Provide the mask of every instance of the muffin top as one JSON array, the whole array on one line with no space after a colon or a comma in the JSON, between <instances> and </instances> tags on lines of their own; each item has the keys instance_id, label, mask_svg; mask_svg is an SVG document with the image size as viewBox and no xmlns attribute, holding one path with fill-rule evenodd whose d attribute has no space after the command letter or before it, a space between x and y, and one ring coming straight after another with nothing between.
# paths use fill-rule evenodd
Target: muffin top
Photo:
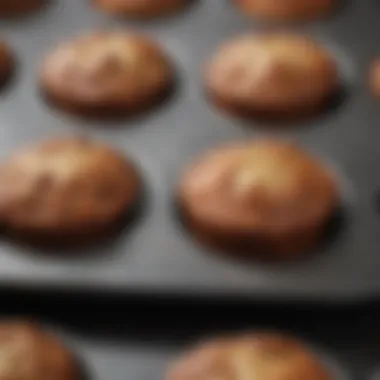
<instances>
[{"instance_id":1,"label":"muffin top","mask_svg":"<svg viewBox=\"0 0 380 380\"><path fill-rule=\"evenodd\" d=\"M167 380L207 380L211 379L232 380L259 379L264 380L328 380L332 378L315 355L310 352L305 346L293 338L273 333L253 333L231 338L220 339L207 342L195 348L177 361L168 371Z\"/></svg>"},{"instance_id":2,"label":"muffin top","mask_svg":"<svg viewBox=\"0 0 380 380\"><path fill-rule=\"evenodd\" d=\"M242 143L218 148L204 155L186 171L180 184L179 194L185 208L196 221L220 228L243 233L251 231L278 234L291 232L300 226L316 225L324 220L338 204L338 188L331 173L313 158L294 144L270 140L262 140L248 143Z\"/></svg>"},{"instance_id":3,"label":"muffin top","mask_svg":"<svg viewBox=\"0 0 380 380\"><path fill-rule=\"evenodd\" d=\"M328 14L334 10L339 0L315 0L311 1L299 0L234 0L243 11L250 15L267 20L290 21L303 21L316 19Z\"/></svg>"},{"instance_id":4,"label":"muffin top","mask_svg":"<svg viewBox=\"0 0 380 380\"><path fill-rule=\"evenodd\" d=\"M288 34L249 34L237 38L221 46L210 63L206 76L206 84L210 92L218 98L225 101L248 109L255 108L271 111L285 111L291 108L300 108L318 103L335 90L338 84L338 72L336 64L328 51L308 37L304 36Z\"/></svg>"},{"instance_id":5,"label":"muffin top","mask_svg":"<svg viewBox=\"0 0 380 380\"><path fill-rule=\"evenodd\" d=\"M95 5L107 12L120 16L144 18L156 17L166 15L181 10L193 0L159 0L161 1L153 0L93 0Z\"/></svg>"},{"instance_id":6,"label":"muffin top","mask_svg":"<svg viewBox=\"0 0 380 380\"><path fill-rule=\"evenodd\" d=\"M70 352L57 340L54 337L43 331L38 326L27 322L17 321L0 322L0 378L3 380L49 380L53 379L62 380L74 380L79 379L79 372L77 368L76 361Z\"/></svg>"},{"instance_id":7,"label":"muffin top","mask_svg":"<svg viewBox=\"0 0 380 380\"><path fill-rule=\"evenodd\" d=\"M157 45L144 36L130 33L114 32L101 32L84 35L71 42L66 43L60 46L47 57L42 68L41 77L42 84L48 94L71 101L91 105L123 104L127 107L136 105L150 97L163 91L172 82L172 73L170 65L164 54Z\"/></svg>"},{"instance_id":8,"label":"muffin top","mask_svg":"<svg viewBox=\"0 0 380 380\"><path fill-rule=\"evenodd\" d=\"M65 232L77 229L101 226L111 222L126 211L137 198L140 190L140 179L133 165L119 153L99 143L92 142L88 139L70 138L57 139L42 142L36 146L28 147L14 154L2 167L0 173L1 180L0 193L0 213L6 226L28 230Z\"/></svg>"}]
</instances>

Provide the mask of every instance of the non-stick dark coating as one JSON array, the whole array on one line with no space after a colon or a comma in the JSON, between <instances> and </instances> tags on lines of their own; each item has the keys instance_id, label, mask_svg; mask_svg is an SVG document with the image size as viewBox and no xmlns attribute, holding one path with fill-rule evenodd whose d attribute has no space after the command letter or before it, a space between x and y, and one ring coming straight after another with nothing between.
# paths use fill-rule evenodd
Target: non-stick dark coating
<instances>
[{"instance_id":1,"label":"non-stick dark coating","mask_svg":"<svg viewBox=\"0 0 380 380\"><path fill-rule=\"evenodd\" d=\"M371 58L379 53L380 3L374 0L350 1L328 20L290 27L321 40L336 56L341 68L345 97L325 115L303 124L273 129L258 123L246 123L223 115L205 100L202 83L203 68L220 43L242 32L261 29L262 25L244 16L227 0L198 0L183 14L160 20L140 22L130 22L105 15L91 7L89 1L56 0L39 13L29 17L0 22L1 34L14 48L19 64L17 77L0 97L0 153L3 158L21 145L52 136L71 134L87 134L117 147L131 154L143 172L147 189L144 211L133 227L114 240L85 255L58 256L46 254L3 240L0 247L0 283L20 287L81 289L137 293L174 293L178 295L242 296L252 299L262 298L288 300L352 301L380 295L380 254L380 216L376 200L380 182L378 167L380 160L380 104L373 101L367 86L367 74ZM313 256L300 262L274 265L255 264L246 266L226 261L210 254L196 243L181 226L172 196L180 173L198 154L222 143L259 137L274 132L277 137L294 139L322 159L334 165L341 179L344 202L343 218L335 230ZM142 118L115 123L84 121L64 114L45 104L37 88L37 71L44 56L59 43L86 31L107 28L133 28L144 32L156 39L174 60L178 73L179 82L175 96L159 108Z\"/></svg>"},{"instance_id":2,"label":"non-stick dark coating","mask_svg":"<svg viewBox=\"0 0 380 380\"><path fill-rule=\"evenodd\" d=\"M154 302L147 299L137 301L130 298L114 299L111 303L105 299L98 299L64 297L59 300L52 296L29 295L12 293L0 299L8 305L0 317L5 318L24 317L31 318L50 329L65 341L81 360L88 380L118 380L131 378L137 380L163 380L168 365L179 355L202 340L236 332L259 330L279 331L294 335L310 346L332 371L334 380L375 380L379 374L379 308L374 306L359 308L326 308L322 309L305 307L278 307L244 303L215 302L211 304L203 302L190 303L166 301Z\"/></svg>"}]
</instances>

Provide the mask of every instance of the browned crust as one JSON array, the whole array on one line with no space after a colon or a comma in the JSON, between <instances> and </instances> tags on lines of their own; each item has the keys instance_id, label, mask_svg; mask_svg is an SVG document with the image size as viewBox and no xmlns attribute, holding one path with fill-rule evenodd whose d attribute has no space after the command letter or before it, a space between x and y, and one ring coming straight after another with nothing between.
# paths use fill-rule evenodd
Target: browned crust
<instances>
[{"instance_id":1,"label":"browned crust","mask_svg":"<svg viewBox=\"0 0 380 380\"><path fill-rule=\"evenodd\" d=\"M249 332L226 336L201 342L184 354L170 365L166 374L166 380L203 380L212 378L235 380L258 377L262 380L301 380L305 379L316 380L330 380L332 376L315 354L300 341L289 335L272 332L254 332Z\"/></svg>"},{"instance_id":2,"label":"browned crust","mask_svg":"<svg viewBox=\"0 0 380 380\"><path fill-rule=\"evenodd\" d=\"M329 52L308 36L288 33L252 33L236 37L219 46L211 61L207 66L205 72L205 91L208 98L220 108L232 114L243 118L285 122L305 119L316 116L328 108L339 94L341 87L337 65ZM293 87L289 86L291 75L295 75ZM254 53L248 57L248 52L254 49ZM231 76L236 77L235 81L229 80ZM236 54L243 54L240 58ZM249 67L247 61L251 62ZM250 92L248 96L248 86Z\"/></svg>"},{"instance_id":3,"label":"browned crust","mask_svg":"<svg viewBox=\"0 0 380 380\"><path fill-rule=\"evenodd\" d=\"M184 223L200 244L207 246L216 251L215 252L227 257L231 257L232 253L235 258L244 260L283 261L296 259L307 255L322 239L327 226L316 223L308 225L300 225L292 233L278 234L275 238L271 233L267 233L260 231L247 233L234 231L222 230L201 222L190 215L184 213Z\"/></svg>"},{"instance_id":4,"label":"browned crust","mask_svg":"<svg viewBox=\"0 0 380 380\"><path fill-rule=\"evenodd\" d=\"M0 344L1 348L0 367L0 376L2 380L21 379L34 379L49 380L53 378L59 380L77 380L80 376L80 372L76 359L63 344L59 340L49 333L42 330L38 324L27 321L17 320L0 321Z\"/></svg>"},{"instance_id":5,"label":"browned crust","mask_svg":"<svg viewBox=\"0 0 380 380\"><path fill-rule=\"evenodd\" d=\"M297 123L307 121L315 118L324 113L334 102L336 98L340 95L338 90L312 104L299 106L300 107L287 107L274 109L269 107L250 107L242 106L231 100L219 96L215 93L213 93L206 88L206 96L210 102L212 102L220 111L224 112L228 115L244 120L249 121L255 120L255 121L280 123L281 126L288 125L295 122Z\"/></svg>"},{"instance_id":6,"label":"browned crust","mask_svg":"<svg viewBox=\"0 0 380 380\"><path fill-rule=\"evenodd\" d=\"M87 117L126 117L138 115L153 108L162 103L171 95L175 85L175 70L170 60L158 45L147 37L136 33L118 32L101 32L93 32L78 37L78 39L60 46L47 57L39 72L39 85L42 94L48 102L70 113ZM103 76L103 84L96 85L89 80L88 85L81 84L79 88L75 81L71 85L60 77L66 73L63 71L58 73L53 66L57 61L56 55L69 46L75 47L78 43L99 46L114 38L129 40L133 50L140 49L148 61L147 63L141 62L139 67L133 69L143 71L153 69L159 70L160 76L155 83L145 84L130 83L126 73L119 73L121 80L117 83L113 77L113 91L106 94L105 86L107 82L107 71L102 73L98 67L99 74ZM72 62L74 72L79 70L75 68L76 62ZM80 70L76 75L80 76L85 74ZM137 87L146 85L141 90Z\"/></svg>"},{"instance_id":7,"label":"browned crust","mask_svg":"<svg viewBox=\"0 0 380 380\"><path fill-rule=\"evenodd\" d=\"M297 0L234 0L239 8L248 15L268 21L284 21L291 22L310 21L326 17L334 11L338 2L337 0L315 0L311 1Z\"/></svg>"},{"instance_id":8,"label":"browned crust","mask_svg":"<svg viewBox=\"0 0 380 380\"><path fill-rule=\"evenodd\" d=\"M132 162L118 152L88 139L70 138L58 138L45 141L36 146L27 148L14 154L1 168L0 175L2 179L0 189L0 215L2 224L9 235L38 243L46 240L46 244L61 242L71 244L71 238L75 243L89 242L91 238L100 239L108 235L131 215L139 202L142 190L142 180L138 171ZM75 158L75 154L85 154L86 163L82 163ZM73 164L65 159L65 152L75 159ZM42 159L53 163L44 165L35 167ZM29 167L24 163L28 161L38 160ZM71 165L78 165L82 165L79 169ZM54 156L56 150L58 156Z\"/></svg>"},{"instance_id":9,"label":"browned crust","mask_svg":"<svg viewBox=\"0 0 380 380\"><path fill-rule=\"evenodd\" d=\"M0 4L0 17L12 17L16 16L30 13L35 11L44 6L47 0L3 0Z\"/></svg>"},{"instance_id":10,"label":"browned crust","mask_svg":"<svg viewBox=\"0 0 380 380\"><path fill-rule=\"evenodd\" d=\"M192 0L145 0L141 1L137 0L92 0L95 6L108 13L123 17L143 19L147 19L171 15L184 9Z\"/></svg>"},{"instance_id":11,"label":"browned crust","mask_svg":"<svg viewBox=\"0 0 380 380\"><path fill-rule=\"evenodd\" d=\"M239 162L236 158L240 148L245 149L251 145L247 143L228 146L224 149L220 148L203 156L189 167L183 174L177 190L178 205L186 227L191 231L200 242L228 254L263 259L288 259L304 255L317 245L321 239L333 216L338 211L340 200L338 187L330 173L302 152L296 145L281 143L273 139L252 143L252 148L268 146L275 153L277 148L288 149L291 155L296 154L296 160L310 160L303 163L299 178L304 178L305 171L309 171L306 178L310 178L310 171L314 170L320 185L316 199L303 200L305 208L283 214L282 203L278 204L277 196L265 195L258 184L245 195L237 196L234 189L235 168L236 162L229 169L220 161ZM280 202L290 202L294 205L303 194L293 188L286 198ZM207 178L213 178L208 184L194 190L194 185ZM267 211L262 211L262 206L257 203L260 199L266 202ZM254 197L255 203L247 203L246 197ZM278 212L281 217L281 223L278 222ZM306 187L313 185L307 180ZM214 204L208 204L211 198ZM248 212L248 205L253 209ZM213 170L211 165L215 165Z\"/></svg>"},{"instance_id":12,"label":"browned crust","mask_svg":"<svg viewBox=\"0 0 380 380\"><path fill-rule=\"evenodd\" d=\"M49 104L73 116L79 116L90 120L95 119L116 120L120 119L137 117L146 113L165 103L171 96L175 87L174 81L170 83L164 88L158 90L143 98L130 99L127 103L122 101L118 102L106 103L90 104L84 101L82 102L77 98L67 97L61 94L57 91L51 91L43 84L41 79L40 83L41 95L48 105Z\"/></svg>"}]
</instances>

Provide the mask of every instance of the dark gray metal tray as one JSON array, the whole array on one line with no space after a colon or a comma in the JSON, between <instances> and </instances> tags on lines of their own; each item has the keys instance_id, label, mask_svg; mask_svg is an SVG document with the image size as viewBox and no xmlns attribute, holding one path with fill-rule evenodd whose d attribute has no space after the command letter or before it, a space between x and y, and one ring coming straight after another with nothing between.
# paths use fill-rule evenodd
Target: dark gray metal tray
<instances>
[{"instance_id":1,"label":"dark gray metal tray","mask_svg":"<svg viewBox=\"0 0 380 380\"><path fill-rule=\"evenodd\" d=\"M85 257L56 257L32 254L31 250L2 240L0 247L0 284L17 287L96 291L126 293L161 293L181 295L237 296L241 297L289 300L355 301L380 296L379 266L380 223L376 201L379 183L378 173L380 130L380 106L371 98L367 86L367 74L371 58L380 52L378 41L380 4L375 0L351 1L328 20L294 27L319 39L332 50L340 63L346 90L344 100L327 114L303 125L284 128L276 137L294 139L323 159L330 161L341 174L344 199L344 221L339 230L317 254L304 261L282 265L238 265L210 255L187 235L178 220L172 200L172 193L181 170L194 158L205 150L225 142L262 136L270 131L257 124L248 125L234 119L224 117L205 100L202 87L202 70L219 43L242 32L260 28L259 24L243 16L227 1L208 0L198 1L183 14L169 19L141 23L118 20L92 9L89 1L57 0L41 12L28 18L0 22L1 35L13 46L19 62L18 77L0 98L0 150L2 158L23 144L51 136L70 134L86 134L109 143L131 154L141 167L147 186L147 196L143 214L132 230L121 234L113 243L99 248ZM46 105L39 95L36 83L36 72L44 55L60 42L90 30L105 28L135 28L157 39L176 62L180 81L175 97L145 118L109 126L105 123L90 123L66 116Z\"/></svg>"},{"instance_id":2,"label":"dark gray metal tray","mask_svg":"<svg viewBox=\"0 0 380 380\"><path fill-rule=\"evenodd\" d=\"M164 379L164 374L169 363L189 347L203 339L222 335L226 333L266 329L290 333L304 341L318 354L332 372L334 380L377 380L379 375L379 329L378 325L379 309L367 308L353 310L349 309L327 309L251 307L247 304L188 304L169 303L163 304L127 302L109 303L96 302L91 305L84 300L56 302L52 299L37 297L33 300L18 297L20 307L8 306L1 316L6 318L21 317L30 318L46 326L63 339L77 354L84 366L86 378L90 380L117 380L131 378L138 380Z\"/></svg>"}]
</instances>

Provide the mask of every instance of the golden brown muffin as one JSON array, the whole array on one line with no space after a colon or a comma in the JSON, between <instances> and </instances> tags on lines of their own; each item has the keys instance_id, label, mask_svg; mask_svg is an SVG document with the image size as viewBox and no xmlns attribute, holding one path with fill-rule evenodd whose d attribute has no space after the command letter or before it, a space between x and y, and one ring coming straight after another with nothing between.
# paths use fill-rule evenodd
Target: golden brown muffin
<instances>
[{"instance_id":1,"label":"golden brown muffin","mask_svg":"<svg viewBox=\"0 0 380 380\"><path fill-rule=\"evenodd\" d=\"M27 147L11 156L0 171L0 213L4 225L10 232L20 236L51 239L72 240L77 237L89 236L93 238L108 232L132 209L140 195L141 189L141 181L135 167L126 157L106 146L84 138L59 138L45 141L35 146Z\"/></svg>"},{"instance_id":2,"label":"golden brown muffin","mask_svg":"<svg viewBox=\"0 0 380 380\"><path fill-rule=\"evenodd\" d=\"M0 86L1 86L6 83L9 79L14 69L15 62L12 51L11 50L4 41L0 41Z\"/></svg>"},{"instance_id":3,"label":"golden brown muffin","mask_svg":"<svg viewBox=\"0 0 380 380\"><path fill-rule=\"evenodd\" d=\"M48 333L42 330L36 325L30 323L29 322L2 322L0 325L0 379L5 380L78 380L80 377L75 358L58 340Z\"/></svg>"},{"instance_id":4,"label":"golden brown muffin","mask_svg":"<svg viewBox=\"0 0 380 380\"><path fill-rule=\"evenodd\" d=\"M246 14L266 20L283 21L308 21L314 19L318 19L327 15L334 10L337 4L338 0L259 0L234 0L235 2Z\"/></svg>"},{"instance_id":5,"label":"golden brown muffin","mask_svg":"<svg viewBox=\"0 0 380 380\"><path fill-rule=\"evenodd\" d=\"M253 333L212 340L199 345L179 359L168 370L166 380L207 380L211 379L230 380L255 379L264 380L332 380L328 371L314 354L300 342L291 337L274 333Z\"/></svg>"},{"instance_id":6,"label":"golden brown muffin","mask_svg":"<svg viewBox=\"0 0 380 380\"><path fill-rule=\"evenodd\" d=\"M325 229L327 222L338 207L339 201L338 187L331 173L313 158L294 144L267 139L253 142L241 143L218 148L199 158L184 174L179 185L178 195L181 209L190 229L201 241L224 250L229 253L269 259L284 259L301 255L316 245Z\"/></svg>"},{"instance_id":7,"label":"golden brown muffin","mask_svg":"<svg viewBox=\"0 0 380 380\"><path fill-rule=\"evenodd\" d=\"M43 65L40 78L41 87L49 99L61 107L85 115L128 115L137 113L150 107L164 99L173 84L174 74L170 63L162 50L145 36L130 33L116 32L100 32L84 35L71 42L66 43L59 47L47 57Z\"/></svg>"},{"instance_id":8,"label":"golden brown muffin","mask_svg":"<svg viewBox=\"0 0 380 380\"><path fill-rule=\"evenodd\" d=\"M183 9L189 4L191 0L159 0L161 1L153 0L93 0L95 5L106 12L117 15L135 18L149 18L168 15Z\"/></svg>"},{"instance_id":9,"label":"golden brown muffin","mask_svg":"<svg viewBox=\"0 0 380 380\"><path fill-rule=\"evenodd\" d=\"M299 117L315 113L325 106L339 88L339 75L337 66L329 52L308 37L291 34L277 34L249 34L236 38L220 47L208 67L206 75L206 88L209 94L216 104L229 111L242 116L257 116L271 118L278 118Z\"/></svg>"},{"instance_id":10,"label":"golden brown muffin","mask_svg":"<svg viewBox=\"0 0 380 380\"><path fill-rule=\"evenodd\" d=\"M1 0L0 5L0 17L12 17L14 16L32 12L42 7L46 2L46 0Z\"/></svg>"}]
</instances>

